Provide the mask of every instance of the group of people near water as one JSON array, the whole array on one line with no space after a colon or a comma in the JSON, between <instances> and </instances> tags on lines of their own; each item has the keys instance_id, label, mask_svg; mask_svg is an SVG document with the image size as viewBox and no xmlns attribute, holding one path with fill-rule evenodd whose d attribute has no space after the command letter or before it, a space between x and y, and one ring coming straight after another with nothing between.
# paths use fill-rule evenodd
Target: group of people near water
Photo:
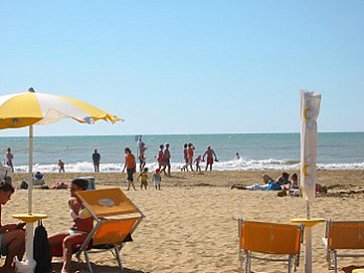
<instances>
[{"instance_id":1,"label":"group of people near water","mask_svg":"<svg viewBox=\"0 0 364 273\"><path fill-rule=\"evenodd\" d=\"M200 162L206 160L206 166L205 171L210 170L211 172L214 161L218 161L216 153L210 145L202 156L198 155L194 159L194 152L195 148L192 143L185 143L183 152L185 164L179 169L182 171L187 171L189 170L201 172ZM153 184L156 189L160 189L161 176L159 175L162 173L169 177L171 176L171 158L170 143L160 144L158 154L156 157L158 164L158 168L155 169L152 175ZM146 163L146 158L145 153L148 147L139 139L138 143L139 161L139 170L138 181L140 181L140 189L147 189L149 168L145 167ZM133 175L136 171L136 161L135 157L132 153L131 149L128 146L124 151L124 165L122 171L127 173L127 183L128 181L127 191L131 187L136 191ZM193 165L195 165L195 170L194 170Z\"/></svg>"}]
</instances>

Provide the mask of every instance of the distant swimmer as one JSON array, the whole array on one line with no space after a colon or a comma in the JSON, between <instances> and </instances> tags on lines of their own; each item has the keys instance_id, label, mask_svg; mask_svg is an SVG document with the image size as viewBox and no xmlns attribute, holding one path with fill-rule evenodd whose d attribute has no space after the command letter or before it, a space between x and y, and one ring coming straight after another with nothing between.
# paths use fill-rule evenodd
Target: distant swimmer
<instances>
[{"instance_id":1,"label":"distant swimmer","mask_svg":"<svg viewBox=\"0 0 364 273\"><path fill-rule=\"evenodd\" d=\"M238 152L237 152L235 157L237 161L238 160L240 159L240 156Z\"/></svg>"}]
</instances>

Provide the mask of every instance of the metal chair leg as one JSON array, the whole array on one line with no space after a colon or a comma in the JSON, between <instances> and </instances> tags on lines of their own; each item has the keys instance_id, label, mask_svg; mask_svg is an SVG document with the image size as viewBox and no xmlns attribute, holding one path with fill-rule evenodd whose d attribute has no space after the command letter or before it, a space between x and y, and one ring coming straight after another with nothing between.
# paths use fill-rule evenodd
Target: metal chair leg
<instances>
[{"instance_id":1,"label":"metal chair leg","mask_svg":"<svg viewBox=\"0 0 364 273\"><path fill-rule=\"evenodd\" d=\"M292 257L293 256L289 255L288 262L288 273L291 273L292 267Z\"/></svg>"},{"instance_id":2,"label":"metal chair leg","mask_svg":"<svg viewBox=\"0 0 364 273\"><path fill-rule=\"evenodd\" d=\"M246 250L245 252L246 256L245 261L246 259L245 264L245 271L246 273L250 273L250 263L249 254Z\"/></svg>"},{"instance_id":3,"label":"metal chair leg","mask_svg":"<svg viewBox=\"0 0 364 273\"><path fill-rule=\"evenodd\" d=\"M336 251L333 253L334 259L334 272L337 273L338 271L337 255Z\"/></svg>"},{"instance_id":4,"label":"metal chair leg","mask_svg":"<svg viewBox=\"0 0 364 273\"><path fill-rule=\"evenodd\" d=\"M93 273L93 270L90 262L89 255L88 256L87 251L84 251L85 258L88 266L89 270L90 273Z\"/></svg>"},{"instance_id":5,"label":"metal chair leg","mask_svg":"<svg viewBox=\"0 0 364 273\"><path fill-rule=\"evenodd\" d=\"M122 273L123 269L122 263L119 250L117 246L114 247L115 255L115 256L117 260L119 267Z\"/></svg>"}]
</instances>

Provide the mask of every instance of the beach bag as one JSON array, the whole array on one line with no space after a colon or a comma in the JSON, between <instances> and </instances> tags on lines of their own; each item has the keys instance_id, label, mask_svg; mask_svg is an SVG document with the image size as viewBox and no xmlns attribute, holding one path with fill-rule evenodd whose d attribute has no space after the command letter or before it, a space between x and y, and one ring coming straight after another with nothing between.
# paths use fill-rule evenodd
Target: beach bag
<instances>
[{"instance_id":1,"label":"beach bag","mask_svg":"<svg viewBox=\"0 0 364 273\"><path fill-rule=\"evenodd\" d=\"M34 260L37 262L36 267L34 272L37 273L47 273L52 271L51 256L50 247L48 239L48 235L46 230L42 223L42 221L39 221L39 225L35 228L33 245L34 253Z\"/></svg>"},{"instance_id":2,"label":"beach bag","mask_svg":"<svg viewBox=\"0 0 364 273\"><path fill-rule=\"evenodd\" d=\"M22 181L20 185L20 189L28 189L28 183L26 181Z\"/></svg>"}]
</instances>

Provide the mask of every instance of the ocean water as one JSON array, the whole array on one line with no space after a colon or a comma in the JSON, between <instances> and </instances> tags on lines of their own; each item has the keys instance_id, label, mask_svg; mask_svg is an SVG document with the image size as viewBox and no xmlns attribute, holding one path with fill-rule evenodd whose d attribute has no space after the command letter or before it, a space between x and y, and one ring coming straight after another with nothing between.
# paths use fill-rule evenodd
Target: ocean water
<instances>
[{"instance_id":1,"label":"ocean water","mask_svg":"<svg viewBox=\"0 0 364 273\"><path fill-rule=\"evenodd\" d=\"M157 165L156 158L160 144L170 143L172 170L178 170L183 164L183 144L191 142L195 145L195 155L203 154L208 145L212 146L220 160L214 164L214 170L247 170L264 169L271 170L276 169L283 170L298 169L300 158L300 135L296 133L284 133L280 134L217 134L195 135L148 135L142 136L142 141L146 143L148 148L146 153L147 167L154 169ZM101 163L100 168L102 172L116 172L121 171L124 161L123 152L125 147L130 147L136 156L137 150L137 144L135 136L57 136L53 137L34 137L34 169L43 172L58 172L57 162L60 158L64 161L66 172L93 172L91 155L96 148L101 155ZM318 133L318 150L317 163L319 169L364 169L364 133ZM3 164L5 160L6 148L11 146L14 157L15 170L19 172L26 172L28 168L28 160L29 146L27 137L0 137L0 159ZM240 159L234 158L237 151L240 155ZM202 169L206 165L202 162Z\"/></svg>"}]
</instances>

